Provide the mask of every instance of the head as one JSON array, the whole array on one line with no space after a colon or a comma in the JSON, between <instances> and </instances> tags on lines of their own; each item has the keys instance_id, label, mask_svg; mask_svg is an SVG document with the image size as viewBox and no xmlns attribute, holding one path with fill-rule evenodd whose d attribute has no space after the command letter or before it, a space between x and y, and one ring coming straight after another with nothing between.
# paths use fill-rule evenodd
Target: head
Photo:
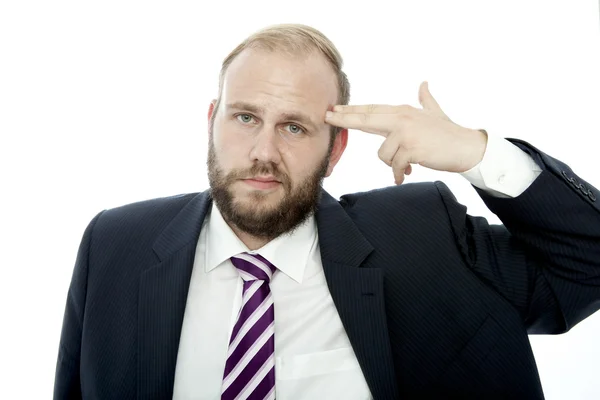
<instances>
[{"instance_id":1,"label":"head","mask_svg":"<svg viewBox=\"0 0 600 400\"><path fill-rule=\"evenodd\" d=\"M218 98L211 102L208 113L209 126L208 173L212 196L227 222L239 230L258 238L270 240L297 227L315 211L320 198L323 179L331 174L347 145L347 130L334 127L324 123L325 112L337 104L349 104L349 85L347 77L341 69L343 61L335 46L320 32L308 25L274 25L257 32L245 40L224 59L220 75ZM262 184L251 178L271 181Z\"/></svg>"}]
</instances>

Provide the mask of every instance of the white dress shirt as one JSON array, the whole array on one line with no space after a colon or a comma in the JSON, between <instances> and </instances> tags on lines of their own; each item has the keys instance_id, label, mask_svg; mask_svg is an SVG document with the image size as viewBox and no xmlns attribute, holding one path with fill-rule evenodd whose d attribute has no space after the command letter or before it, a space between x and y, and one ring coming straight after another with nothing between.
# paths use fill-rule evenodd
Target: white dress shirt
<instances>
[{"instance_id":1,"label":"white dress shirt","mask_svg":"<svg viewBox=\"0 0 600 400\"><path fill-rule=\"evenodd\" d=\"M353 399L373 399L327 287L320 255L316 222L314 215L292 233L278 237L258 250L251 252L225 222L214 202L204 221L197 245L182 329L175 374L174 399L220 399L222 381L230 334L241 306L243 281L228 258L243 252L259 253L278 268L270 283L275 309L275 354L276 400ZM462 175L474 185L498 197L516 197L533 182L541 170L529 156L510 142L490 135L483 161Z\"/></svg>"}]
</instances>

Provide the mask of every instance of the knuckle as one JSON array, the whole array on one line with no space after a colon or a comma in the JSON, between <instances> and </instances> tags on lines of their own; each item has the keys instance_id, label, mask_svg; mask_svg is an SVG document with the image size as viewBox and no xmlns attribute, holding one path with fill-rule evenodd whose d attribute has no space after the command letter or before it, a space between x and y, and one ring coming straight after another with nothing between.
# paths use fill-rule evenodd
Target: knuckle
<instances>
[{"instance_id":1,"label":"knuckle","mask_svg":"<svg viewBox=\"0 0 600 400\"><path fill-rule=\"evenodd\" d=\"M408 119L406 114L404 113L396 113L394 117L397 124L402 124L406 123Z\"/></svg>"},{"instance_id":2,"label":"knuckle","mask_svg":"<svg viewBox=\"0 0 600 400\"><path fill-rule=\"evenodd\" d=\"M387 156L387 152L385 147L383 146L382 145L379 149L378 153L378 157L386 164L390 166L391 166L391 161L389 160L389 156Z\"/></svg>"},{"instance_id":3,"label":"knuckle","mask_svg":"<svg viewBox=\"0 0 600 400\"><path fill-rule=\"evenodd\" d=\"M405 113L409 111L411 107L408 105L405 104L398 106L398 111L402 113Z\"/></svg>"}]
</instances>

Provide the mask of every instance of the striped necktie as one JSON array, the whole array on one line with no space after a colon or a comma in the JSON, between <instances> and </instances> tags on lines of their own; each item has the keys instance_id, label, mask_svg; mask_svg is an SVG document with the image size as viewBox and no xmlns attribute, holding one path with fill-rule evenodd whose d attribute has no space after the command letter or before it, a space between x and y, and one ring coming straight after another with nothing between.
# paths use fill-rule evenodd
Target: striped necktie
<instances>
[{"instance_id":1,"label":"striped necktie","mask_svg":"<svg viewBox=\"0 0 600 400\"><path fill-rule=\"evenodd\" d=\"M231 334L222 387L222 400L233 400L254 399L258 400L275 399L274 314L274 304L269 285L272 276L276 269L268 260L257 254L242 253L230 258L232 262L237 269L244 282L243 287L242 306Z\"/></svg>"}]
</instances>

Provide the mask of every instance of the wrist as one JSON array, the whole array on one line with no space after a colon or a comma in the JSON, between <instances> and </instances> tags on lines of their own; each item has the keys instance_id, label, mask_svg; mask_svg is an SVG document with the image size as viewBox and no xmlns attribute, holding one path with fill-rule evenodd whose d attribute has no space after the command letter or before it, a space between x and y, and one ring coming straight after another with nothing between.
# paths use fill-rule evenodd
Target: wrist
<instances>
[{"instance_id":1,"label":"wrist","mask_svg":"<svg viewBox=\"0 0 600 400\"><path fill-rule=\"evenodd\" d=\"M464 158L465 162L460 172L465 172L470 170L479 164L483 159L487 148L488 138L487 130L481 129L466 129L465 134L469 144L464 148L468 151Z\"/></svg>"}]
</instances>

